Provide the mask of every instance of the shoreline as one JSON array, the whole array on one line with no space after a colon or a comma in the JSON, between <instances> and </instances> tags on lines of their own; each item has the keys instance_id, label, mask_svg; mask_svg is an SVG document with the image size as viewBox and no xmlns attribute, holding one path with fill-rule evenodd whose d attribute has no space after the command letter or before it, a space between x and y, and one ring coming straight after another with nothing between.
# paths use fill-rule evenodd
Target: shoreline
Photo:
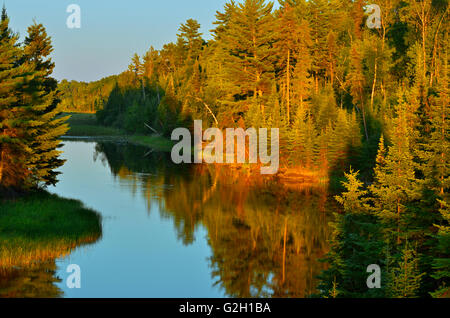
<instances>
[{"instance_id":1,"label":"shoreline","mask_svg":"<svg viewBox=\"0 0 450 318\"><path fill-rule=\"evenodd\" d=\"M2 206L0 214L0 270L6 270L10 268L28 268L46 261L68 255L76 248L96 242L102 235L102 216L97 212L87 207L80 201L63 197L44 191L32 191L16 199L7 199L0 201Z\"/></svg>"},{"instance_id":2,"label":"shoreline","mask_svg":"<svg viewBox=\"0 0 450 318\"><path fill-rule=\"evenodd\" d=\"M68 122L70 129L65 135L61 137L61 140L84 141L100 141L122 143L142 146L162 152L171 152L172 148L175 144L175 142L163 136L154 134L150 135L130 135L121 129L99 125L94 114L80 113L65 113L62 115L71 115ZM314 187L320 186L321 187L325 184L330 184L330 177L318 171L307 171L301 167L280 167L277 173L270 175L270 179L275 179L279 184L289 188L302 188L308 185ZM247 165L225 164L213 164L215 165L248 176L256 170L261 166L256 164L254 168Z\"/></svg>"},{"instance_id":3,"label":"shoreline","mask_svg":"<svg viewBox=\"0 0 450 318\"><path fill-rule=\"evenodd\" d=\"M99 125L95 116L95 114L77 113L62 113L62 116L71 115L67 122L69 129L65 135L61 136L61 140L95 140L128 143L148 147L163 152L170 152L174 143L170 140L159 135L137 135L129 134L123 130L117 128Z\"/></svg>"},{"instance_id":4,"label":"shoreline","mask_svg":"<svg viewBox=\"0 0 450 318\"><path fill-rule=\"evenodd\" d=\"M105 136L101 135L97 136L94 135L90 136L80 136L64 135L59 139L70 141L100 141L122 143L127 143L135 145L142 146L163 152L170 152L172 148L171 141L163 137L159 136L124 135L119 135Z\"/></svg>"}]
</instances>

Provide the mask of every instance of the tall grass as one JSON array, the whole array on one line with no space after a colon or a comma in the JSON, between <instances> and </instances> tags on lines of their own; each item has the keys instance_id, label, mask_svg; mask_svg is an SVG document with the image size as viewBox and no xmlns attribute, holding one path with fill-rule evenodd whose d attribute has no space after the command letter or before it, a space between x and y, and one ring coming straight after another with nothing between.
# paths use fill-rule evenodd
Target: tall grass
<instances>
[{"instance_id":1,"label":"tall grass","mask_svg":"<svg viewBox=\"0 0 450 318\"><path fill-rule=\"evenodd\" d=\"M80 201L61 198L43 191L39 191L18 199L0 202L0 268L29 266L70 254L77 246L94 242L100 238L102 233L101 226L101 218L99 214L84 207Z\"/></svg>"}]
</instances>

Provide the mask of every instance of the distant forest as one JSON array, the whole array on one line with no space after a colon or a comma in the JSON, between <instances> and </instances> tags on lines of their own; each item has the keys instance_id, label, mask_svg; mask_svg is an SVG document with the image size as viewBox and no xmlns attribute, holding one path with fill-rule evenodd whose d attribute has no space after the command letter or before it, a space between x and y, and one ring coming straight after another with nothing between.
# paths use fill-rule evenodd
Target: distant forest
<instances>
[{"instance_id":1,"label":"distant forest","mask_svg":"<svg viewBox=\"0 0 450 318\"><path fill-rule=\"evenodd\" d=\"M104 125L123 128L130 133L150 133L148 126L167 137L176 126L192 127L192 119L202 119L205 126L280 128L281 165L343 177L343 192L336 198L343 209L336 213L332 243L328 261L332 266L322 274L321 297L384 297L449 296L450 217L448 59L449 39L448 0L381 0L374 2L381 9L379 25L364 10L371 1L325 0L284 0L276 11L272 3L260 0L227 3L222 11L217 13L211 40L204 41L197 21L190 19L180 26L176 43L168 43L160 50L151 49L142 56L135 54L126 72L90 84L62 81L60 85L65 111L96 111L98 121ZM367 264L379 264L384 274L381 289L368 289L365 282Z\"/></svg>"}]
</instances>

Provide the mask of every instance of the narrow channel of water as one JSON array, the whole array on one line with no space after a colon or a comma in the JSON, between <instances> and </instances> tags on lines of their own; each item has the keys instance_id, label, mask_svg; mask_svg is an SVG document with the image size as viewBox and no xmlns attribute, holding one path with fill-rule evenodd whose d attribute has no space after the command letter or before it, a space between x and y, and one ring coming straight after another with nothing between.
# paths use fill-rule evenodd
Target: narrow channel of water
<instances>
[{"instance_id":1,"label":"narrow channel of water","mask_svg":"<svg viewBox=\"0 0 450 318\"><path fill-rule=\"evenodd\" d=\"M327 192L322 189L287 188L278 184L267 182L249 185L247 180L225 173L220 173L210 166L174 165L167 154L154 152L142 147L108 142L76 141L65 141L63 157L68 160L61 170L60 183L48 190L63 197L81 200L87 206L99 212L103 218L103 237L96 243L76 249L70 256L50 262L32 271L18 270L9 281L11 289L26 290L34 296L95 297L251 297L304 297L314 292L317 283L316 276L325 265L319 261L327 251L330 232ZM81 269L81 289L69 289L66 284L67 275L66 269L69 264L78 264Z\"/></svg>"}]
</instances>

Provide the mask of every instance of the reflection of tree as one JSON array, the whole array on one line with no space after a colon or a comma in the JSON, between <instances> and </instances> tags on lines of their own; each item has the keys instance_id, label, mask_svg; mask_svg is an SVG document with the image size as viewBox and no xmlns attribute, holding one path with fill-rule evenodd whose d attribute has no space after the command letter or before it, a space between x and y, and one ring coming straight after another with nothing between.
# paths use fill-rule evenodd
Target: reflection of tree
<instances>
[{"instance_id":1,"label":"reflection of tree","mask_svg":"<svg viewBox=\"0 0 450 318\"><path fill-rule=\"evenodd\" d=\"M327 224L323 214L318 211L317 205L318 197L313 196L307 197L292 193L283 194L281 189L277 190L272 187L271 194L264 193L268 189L253 189L248 192L246 200L242 202L243 206L237 209L245 211L240 217L230 209L228 213L218 206L210 210L215 212L205 215L204 222L209 230L210 242L214 252L212 259L212 265L228 294L240 297L248 297L263 296L267 293L272 296L279 297L303 297L313 292L315 287L315 277L323 266L317 261L326 252L328 233ZM233 190L241 194L245 190L236 185Z\"/></svg>"},{"instance_id":2,"label":"reflection of tree","mask_svg":"<svg viewBox=\"0 0 450 318\"><path fill-rule=\"evenodd\" d=\"M208 240L213 252L211 259L212 275L229 296L242 297L259 297L263 296L286 297L303 297L313 293L316 286L316 277L325 266L319 261L327 251L327 242L329 234L328 221L325 212L327 208L327 192L323 189L287 189L275 183L260 182L250 183L238 174L208 166L180 166L172 165L169 158L165 158L163 154L153 153L145 157L146 150L139 147L110 144L99 144L97 150L103 153L114 174L122 182L127 182L128 187L140 190L150 206L157 201L163 217L172 218L179 237L185 245L193 242L196 227L203 225L208 231Z\"/></svg>"},{"instance_id":3,"label":"reflection of tree","mask_svg":"<svg viewBox=\"0 0 450 318\"><path fill-rule=\"evenodd\" d=\"M55 277L56 266L54 261L53 261L33 266L32 268L24 269L9 269L0 271L0 297L5 298L50 298L61 297L64 293L54 284L61 281L61 280Z\"/></svg>"}]
</instances>

